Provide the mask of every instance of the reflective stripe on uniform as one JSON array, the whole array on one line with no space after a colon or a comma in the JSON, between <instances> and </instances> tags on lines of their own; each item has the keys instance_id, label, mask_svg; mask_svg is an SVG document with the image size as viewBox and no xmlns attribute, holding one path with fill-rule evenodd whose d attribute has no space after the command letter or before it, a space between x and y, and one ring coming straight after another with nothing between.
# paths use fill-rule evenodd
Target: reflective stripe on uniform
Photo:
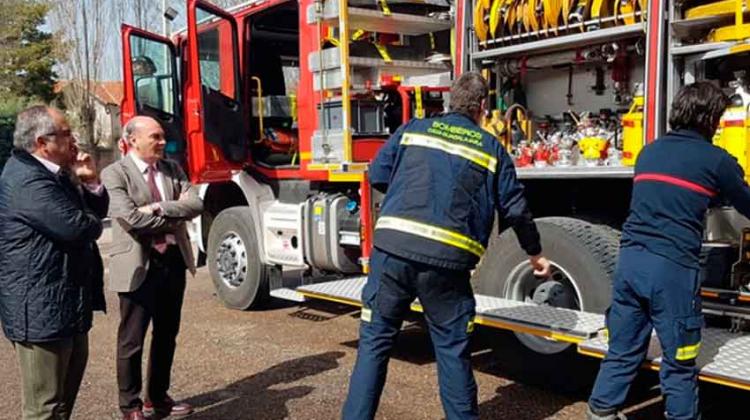
<instances>
[{"instance_id":1,"label":"reflective stripe on uniform","mask_svg":"<svg viewBox=\"0 0 750 420\"><path fill-rule=\"evenodd\" d=\"M426 135L411 133L405 133L401 140L401 145L410 146L418 146L430 148L438 150L467 159L476 164L485 168L494 173L497 166L497 159L490 155L476 149L458 144L436 137Z\"/></svg>"},{"instance_id":2,"label":"reflective stripe on uniform","mask_svg":"<svg viewBox=\"0 0 750 420\"><path fill-rule=\"evenodd\" d=\"M362 308L361 313L361 320L365 322L372 322L372 310L367 308Z\"/></svg>"},{"instance_id":3,"label":"reflective stripe on uniform","mask_svg":"<svg viewBox=\"0 0 750 420\"><path fill-rule=\"evenodd\" d=\"M453 231L427 224L397 217L384 216L379 218L376 225L376 229L389 229L411 234L429 239L462 249L480 257L482 256L485 250L483 245L467 236Z\"/></svg>"},{"instance_id":4,"label":"reflective stripe on uniform","mask_svg":"<svg viewBox=\"0 0 750 420\"><path fill-rule=\"evenodd\" d=\"M677 350L675 358L676 360L681 361L689 360L697 358L701 344L700 342L696 344L680 347Z\"/></svg>"}]
</instances>

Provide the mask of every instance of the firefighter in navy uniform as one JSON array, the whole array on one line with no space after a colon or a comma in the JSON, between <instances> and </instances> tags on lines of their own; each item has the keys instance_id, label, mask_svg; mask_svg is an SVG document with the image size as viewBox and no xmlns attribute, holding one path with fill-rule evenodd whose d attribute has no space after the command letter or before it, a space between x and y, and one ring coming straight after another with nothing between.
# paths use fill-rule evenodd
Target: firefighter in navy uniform
<instances>
[{"instance_id":1,"label":"firefighter in navy uniform","mask_svg":"<svg viewBox=\"0 0 750 420\"><path fill-rule=\"evenodd\" d=\"M710 142L723 112L728 104L728 98L717 88L706 81L682 87L675 98L669 120L672 131L643 149L636 164L631 208L622 232L621 248L613 288L613 301L608 313L609 350L602 364L589 402L588 419L615 419L624 417L616 411L624 403L630 385L646 355L652 330L656 330L663 352L660 374L662 392L665 398L666 418L671 419L699 419L696 357L700 350L703 321L701 310L699 268L699 253L701 248L704 216L709 206L725 202L732 204L743 215L750 218L750 189L744 180L744 172L733 157Z\"/></svg>"},{"instance_id":2,"label":"firefighter in navy uniform","mask_svg":"<svg viewBox=\"0 0 750 420\"><path fill-rule=\"evenodd\" d=\"M539 235L525 200L522 186L516 178L513 162L497 140L477 125L483 114L489 88L480 74L471 72L463 75L453 84L450 100L451 112L434 119L415 119L399 128L384 146L370 167L369 177L374 188L387 193L376 225L370 275L363 290L359 350L342 416L347 420L373 419L384 384L391 350L411 303L417 298L424 309L437 360L440 394L447 420L478 418L477 389L470 363L469 339L474 327L475 303L470 283L470 273L484 252L497 211L501 220L513 227L538 276L549 275L549 262L542 257Z\"/></svg>"}]
</instances>

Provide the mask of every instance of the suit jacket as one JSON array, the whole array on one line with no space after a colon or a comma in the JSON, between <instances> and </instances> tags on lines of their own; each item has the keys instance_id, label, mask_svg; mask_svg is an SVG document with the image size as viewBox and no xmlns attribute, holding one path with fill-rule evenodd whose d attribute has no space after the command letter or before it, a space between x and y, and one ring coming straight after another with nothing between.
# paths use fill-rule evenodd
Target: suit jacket
<instances>
[{"instance_id":1,"label":"suit jacket","mask_svg":"<svg viewBox=\"0 0 750 420\"><path fill-rule=\"evenodd\" d=\"M102 231L101 218L106 215L108 202L106 190L98 196L80 188L66 174L54 174L27 151L15 150L0 176L0 320L7 338L15 342L43 342L63 339L87 332L92 326L92 310L103 310L105 306L103 291L103 269L100 255L95 243Z\"/></svg>"},{"instance_id":2,"label":"suit jacket","mask_svg":"<svg viewBox=\"0 0 750 420\"><path fill-rule=\"evenodd\" d=\"M112 229L113 243L109 254L110 290L117 292L129 292L137 290L145 279L149 266L149 259L155 235L173 233L185 263L191 273L195 275L195 262L185 222L197 216L202 212L203 204L197 193L197 189L191 185L185 173L176 162L162 159L157 162L157 168L163 175L164 200L159 203L162 210L161 214L145 214L138 211L139 207L152 203L151 193L144 177L130 156L126 156L103 170L101 177L110 195L109 215L112 219ZM184 192L188 197L179 199Z\"/></svg>"}]
</instances>

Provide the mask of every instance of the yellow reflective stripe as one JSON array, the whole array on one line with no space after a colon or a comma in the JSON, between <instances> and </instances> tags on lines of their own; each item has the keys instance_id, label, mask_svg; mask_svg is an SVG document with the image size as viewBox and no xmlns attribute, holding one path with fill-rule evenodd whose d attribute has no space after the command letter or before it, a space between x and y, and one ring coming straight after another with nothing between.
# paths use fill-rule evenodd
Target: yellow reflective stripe
<instances>
[{"instance_id":1,"label":"yellow reflective stripe","mask_svg":"<svg viewBox=\"0 0 750 420\"><path fill-rule=\"evenodd\" d=\"M389 54L385 45L379 43L375 43L372 45L374 45L381 56L386 63L391 63L392 59Z\"/></svg>"},{"instance_id":2,"label":"yellow reflective stripe","mask_svg":"<svg viewBox=\"0 0 750 420\"><path fill-rule=\"evenodd\" d=\"M359 29L352 35L351 39L354 41L356 41L360 39L365 32L364 30L360 29Z\"/></svg>"},{"instance_id":3,"label":"yellow reflective stripe","mask_svg":"<svg viewBox=\"0 0 750 420\"><path fill-rule=\"evenodd\" d=\"M675 359L681 361L695 359L698 355L701 344L700 342L693 345L684 346L677 349L677 353Z\"/></svg>"},{"instance_id":4,"label":"yellow reflective stripe","mask_svg":"<svg viewBox=\"0 0 750 420\"><path fill-rule=\"evenodd\" d=\"M381 9L384 15L387 16L391 15L391 11L388 5L386 0L379 0L379 3L381 7Z\"/></svg>"},{"instance_id":5,"label":"yellow reflective stripe","mask_svg":"<svg viewBox=\"0 0 750 420\"><path fill-rule=\"evenodd\" d=\"M420 119L424 118L424 111L422 97L422 93L421 86L415 86L415 100L416 104L415 105L416 109L415 110L416 118Z\"/></svg>"},{"instance_id":6,"label":"yellow reflective stripe","mask_svg":"<svg viewBox=\"0 0 750 420\"><path fill-rule=\"evenodd\" d=\"M443 151L447 153L467 159L485 168L494 173L497 166L497 159L486 153L477 150L473 148L457 144L435 137L412 133L405 133L401 140L401 145L412 146L418 146L430 148Z\"/></svg>"},{"instance_id":7,"label":"yellow reflective stripe","mask_svg":"<svg viewBox=\"0 0 750 420\"><path fill-rule=\"evenodd\" d=\"M298 106L296 94L291 94L289 95L290 101L290 112L292 116L292 120L296 123L298 116L297 106Z\"/></svg>"},{"instance_id":8,"label":"yellow reflective stripe","mask_svg":"<svg viewBox=\"0 0 750 420\"><path fill-rule=\"evenodd\" d=\"M328 41L329 42L333 45L337 47L341 44L339 41L335 36L333 27L328 27L326 36L324 37L324 41Z\"/></svg>"},{"instance_id":9,"label":"yellow reflective stripe","mask_svg":"<svg viewBox=\"0 0 750 420\"><path fill-rule=\"evenodd\" d=\"M462 249L480 257L482 256L485 250L483 245L467 236L453 231L427 224L397 217L388 216L384 216L379 218L376 225L376 229L389 229L411 234L429 239Z\"/></svg>"}]
</instances>

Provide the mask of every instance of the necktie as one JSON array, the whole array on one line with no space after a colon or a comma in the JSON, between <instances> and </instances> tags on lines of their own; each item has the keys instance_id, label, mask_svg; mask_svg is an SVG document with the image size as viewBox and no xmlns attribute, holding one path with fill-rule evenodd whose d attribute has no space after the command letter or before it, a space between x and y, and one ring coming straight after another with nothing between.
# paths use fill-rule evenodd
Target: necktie
<instances>
[{"instance_id":1,"label":"necktie","mask_svg":"<svg viewBox=\"0 0 750 420\"><path fill-rule=\"evenodd\" d=\"M147 182L152 198L152 202L157 203L163 200L156 183L156 169L154 165L149 165L147 169ZM153 239L153 248L158 252L162 254L166 252L167 246L166 236L163 234L156 234Z\"/></svg>"}]
</instances>

